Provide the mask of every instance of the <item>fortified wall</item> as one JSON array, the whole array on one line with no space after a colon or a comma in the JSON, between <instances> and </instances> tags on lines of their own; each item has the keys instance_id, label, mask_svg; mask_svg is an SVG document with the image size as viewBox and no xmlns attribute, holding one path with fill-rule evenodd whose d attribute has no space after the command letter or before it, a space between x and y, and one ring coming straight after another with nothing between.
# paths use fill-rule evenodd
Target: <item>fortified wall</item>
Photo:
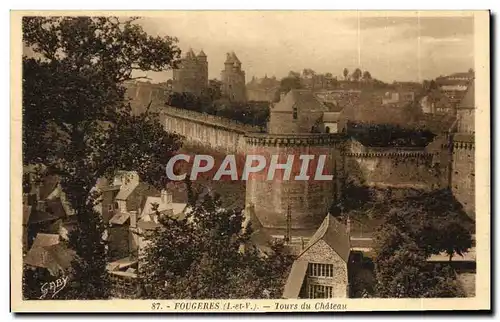
<instances>
[{"instance_id":1,"label":"fortified wall","mask_svg":"<svg viewBox=\"0 0 500 322\"><path fill-rule=\"evenodd\" d=\"M350 180L360 185L379 188L433 190L448 185L447 165L443 165L440 152L418 148L404 148L368 147L342 133L317 133L295 134L264 133L264 129L243 124L219 117L171 107L165 107L162 112L162 121L167 131L175 132L186 137L187 144L207 147L227 154L252 155L264 155L269 163L270 155L280 155L279 163L286 163L286 156L293 155L300 164L299 155L314 155L316 161L320 155L326 156L322 174L332 175L334 180L283 180L280 173L271 180L261 177L250 177L246 182L245 204L253 209L262 226L268 228L285 229L287 225L287 214L291 213L289 225L293 229L316 229L321 223L330 206L339 198L343 190L343 185L346 180ZM317 169L315 164L308 169ZM294 170L298 167L294 162Z\"/></svg>"},{"instance_id":2,"label":"fortified wall","mask_svg":"<svg viewBox=\"0 0 500 322\"><path fill-rule=\"evenodd\" d=\"M162 121L167 131L175 132L186 137L189 144L207 147L229 154L245 154L246 150L245 133L262 132L265 130L259 127L245 124L225 118L193 111L171 107L165 107L161 109Z\"/></svg>"},{"instance_id":3,"label":"fortified wall","mask_svg":"<svg viewBox=\"0 0 500 322\"><path fill-rule=\"evenodd\" d=\"M353 139L349 139L346 143L346 150L345 155L346 165L345 169L347 178L360 185L371 187L383 188L406 189L434 190L441 188L446 185L447 167L440 162L439 154L429 152L424 148L406 148L369 147L365 146Z\"/></svg>"},{"instance_id":4,"label":"fortified wall","mask_svg":"<svg viewBox=\"0 0 500 322\"><path fill-rule=\"evenodd\" d=\"M405 148L368 147L353 139L349 139L339 134L288 134L284 135L263 133L263 128L248 125L220 117L172 107L164 107L162 111L162 120L166 130L184 135L189 144L198 145L211 148L224 153L243 154L250 154L259 146L263 148L268 152L272 150L279 154L291 147L290 153L308 153L308 147L325 152L327 148L335 147L334 154L341 152L342 158L338 159L339 166L346 178L356 183L370 187L432 190L448 186L448 166L441 156L442 152L430 151L424 148ZM320 136L328 137L331 142L327 144L319 145L315 143Z\"/></svg>"}]
</instances>

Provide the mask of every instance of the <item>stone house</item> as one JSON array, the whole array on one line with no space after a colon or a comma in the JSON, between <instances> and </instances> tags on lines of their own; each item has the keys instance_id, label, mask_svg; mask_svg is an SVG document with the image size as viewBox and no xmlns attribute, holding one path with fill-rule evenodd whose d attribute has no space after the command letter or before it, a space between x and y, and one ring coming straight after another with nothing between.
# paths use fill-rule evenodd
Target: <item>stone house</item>
<instances>
[{"instance_id":1,"label":"stone house","mask_svg":"<svg viewBox=\"0 0 500 322\"><path fill-rule=\"evenodd\" d=\"M306 248L302 251L293 264L291 270L284 288L283 298L293 299L300 298L344 298L348 297L349 290L348 273L348 266L350 254L350 240L346 225L342 224L332 216L328 214L321 225L316 232L311 238Z\"/></svg>"}]
</instances>

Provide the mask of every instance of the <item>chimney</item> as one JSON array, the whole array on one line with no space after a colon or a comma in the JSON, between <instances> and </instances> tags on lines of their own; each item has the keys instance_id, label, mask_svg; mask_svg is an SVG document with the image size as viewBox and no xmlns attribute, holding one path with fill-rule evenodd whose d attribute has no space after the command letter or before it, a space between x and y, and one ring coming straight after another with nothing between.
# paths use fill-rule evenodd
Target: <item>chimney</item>
<instances>
[{"instance_id":1,"label":"chimney","mask_svg":"<svg viewBox=\"0 0 500 322\"><path fill-rule=\"evenodd\" d=\"M137 220L138 212L136 211L130 211L130 228L136 228L137 226Z\"/></svg>"},{"instance_id":2,"label":"chimney","mask_svg":"<svg viewBox=\"0 0 500 322\"><path fill-rule=\"evenodd\" d=\"M46 202L43 200L38 200L37 203L36 209L39 211L44 211L45 213L46 209Z\"/></svg>"},{"instance_id":3,"label":"chimney","mask_svg":"<svg viewBox=\"0 0 500 322\"><path fill-rule=\"evenodd\" d=\"M162 191L161 189L161 203L164 204L168 204L172 203L172 198L171 194L168 193L167 190L163 189Z\"/></svg>"}]
</instances>

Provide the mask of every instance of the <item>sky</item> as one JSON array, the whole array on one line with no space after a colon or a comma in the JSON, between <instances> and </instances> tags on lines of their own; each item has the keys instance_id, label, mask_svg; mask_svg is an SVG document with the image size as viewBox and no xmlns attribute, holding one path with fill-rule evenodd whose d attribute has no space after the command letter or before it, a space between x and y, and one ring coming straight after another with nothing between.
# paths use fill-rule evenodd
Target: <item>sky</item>
<instances>
[{"instance_id":1,"label":"sky","mask_svg":"<svg viewBox=\"0 0 500 322\"><path fill-rule=\"evenodd\" d=\"M305 68L310 68L319 73L329 72L340 77L345 66L351 71L358 67L370 71L372 76L387 82L397 81L420 81L474 68L473 17L458 13L453 15L425 17L417 13L403 16L351 12L348 16L345 12L311 11L248 11L244 12L204 11L169 11L153 17L145 17L139 20L146 32L153 35L168 35L178 38L178 45L184 53L191 48L197 53L202 49L208 56L209 78L219 78L227 52L234 51L240 60L248 82L252 77L275 76L279 78L286 76L290 70L301 71ZM152 82L162 82L172 77L171 71L159 73L146 73Z\"/></svg>"}]
</instances>

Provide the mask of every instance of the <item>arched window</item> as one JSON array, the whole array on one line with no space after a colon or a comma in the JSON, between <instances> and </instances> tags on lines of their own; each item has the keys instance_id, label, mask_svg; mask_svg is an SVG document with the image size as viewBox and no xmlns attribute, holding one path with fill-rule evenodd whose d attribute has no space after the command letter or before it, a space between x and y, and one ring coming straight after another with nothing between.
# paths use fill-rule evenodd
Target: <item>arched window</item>
<instances>
[{"instance_id":1,"label":"arched window","mask_svg":"<svg viewBox=\"0 0 500 322\"><path fill-rule=\"evenodd\" d=\"M330 133L330 127L328 126L326 126L325 131L325 133Z\"/></svg>"}]
</instances>

